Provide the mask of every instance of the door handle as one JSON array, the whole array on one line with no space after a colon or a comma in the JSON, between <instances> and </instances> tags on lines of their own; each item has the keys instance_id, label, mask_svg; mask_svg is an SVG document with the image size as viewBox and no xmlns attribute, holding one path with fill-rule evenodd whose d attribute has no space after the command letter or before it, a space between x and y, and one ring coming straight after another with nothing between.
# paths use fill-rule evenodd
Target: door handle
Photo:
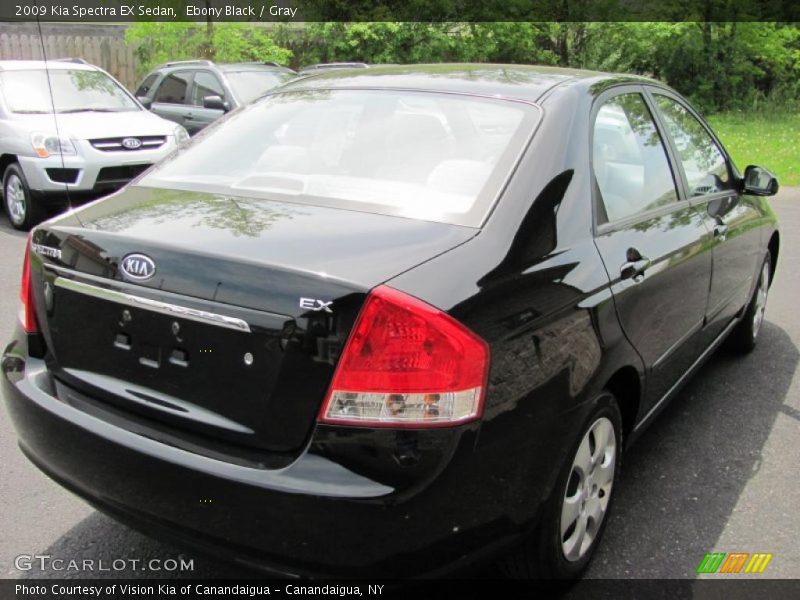
<instances>
[{"instance_id":1,"label":"door handle","mask_svg":"<svg viewBox=\"0 0 800 600\"><path fill-rule=\"evenodd\" d=\"M714 237L723 240L725 239L728 231L728 226L722 223L718 223L714 226L713 233Z\"/></svg>"},{"instance_id":2,"label":"door handle","mask_svg":"<svg viewBox=\"0 0 800 600\"><path fill-rule=\"evenodd\" d=\"M651 261L649 258L642 256L640 252L634 248L629 248L626 253L627 262L623 264L620 271L621 275L621 279L634 279L634 281L640 281L645 272L651 266Z\"/></svg>"},{"instance_id":3,"label":"door handle","mask_svg":"<svg viewBox=\"0 0 800 600\"><path fill-rule=\"evenodd\" d=\"M645 271L651 266L651 260L642 258L644 259L624 263L621 268L621 279L633 279L638 281L640 277L644 275Z\"/></svg>"}]
</instances>

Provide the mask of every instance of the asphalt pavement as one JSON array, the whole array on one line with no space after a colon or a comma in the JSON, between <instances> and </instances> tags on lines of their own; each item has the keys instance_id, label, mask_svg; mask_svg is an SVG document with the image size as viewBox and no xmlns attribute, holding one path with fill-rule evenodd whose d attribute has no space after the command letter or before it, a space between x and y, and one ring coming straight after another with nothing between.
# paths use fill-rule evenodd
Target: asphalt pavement
<instances>
[{"instance_id":1,"label":"asphalt pavement","mask_svg":"<svg viewBox=\"0 0 800 600\"><path fill-rule=\"evenodd\" d=\"M586 576L592 578L692 578L706 552L766 552L774 554L764 574L776 578L800 578L800 480L797 469L800 462L800 312L800 238L800 188L786 188L772 201L782 225L782 242L776 279L769 298L766 320L757 349L744 359L719 351L673 401L624 457L622 479L603 543ZM41 474L18 450L15 435L4 410L0 415L0 578L174 577L233 578L252 576L250 572L141 535L100 514ZM18 289L25 234L13 231L3 217L0 229L0 343L9 339L18 308ZM67 571L16 560L19 555L42 555L109 566L117 559L193 560L194 571L181 573L137 570ZM489 566L481 575L490 577L496 572Z\"/></svg>"}]
</instances>

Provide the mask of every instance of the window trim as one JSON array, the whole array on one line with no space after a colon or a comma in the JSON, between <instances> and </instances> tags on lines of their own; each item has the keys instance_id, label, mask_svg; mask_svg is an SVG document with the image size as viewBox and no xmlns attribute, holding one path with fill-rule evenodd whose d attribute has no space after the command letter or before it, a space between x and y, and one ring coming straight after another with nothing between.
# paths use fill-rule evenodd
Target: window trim
<instances>
[{"instance_id":1,"label":"window trim","mask_svg":"<svg viewBox=\"0 0 800 600\"><path fill-rule=\"evenodd\" d=\"M186 107L192 107L194 106L188 103L189 95L193 86L194 76L194 69L182 69L178 70L170 71L164 73L153 95L153 103L167 106ZM170 76L179 73L187 73L190 75L190 79L187 84L186 90L184 96L184 102L180 104L169 102L158 101L158 94L162 86Z\"/></svg>"},{"instance_id":2,"label":"window trim","mask_svg":"<svg viewBox=\"0 0 800 600\"><path fill-rule=\"evenodd\" d=\"M671 90L658 86L646 85L644 90L663 129L671 151L675 158L674 168L679 176L684 197L693 207L701 207L713 201L739 195L739 182L741 175L724 147L711 128L698 112L691 106L687 100ZM720 191L700 196L691 196L689 188L688 179L675 142L655 98L656 95L661 95L675 102L686 110L704 129L722 156L726 166L732 185L730 189Z\"/></svg>"},{"instance_id":3,"label":"window trim","mask_svg":"<svg viewBox=\"0 0 800 600\"><path fill-rule=\"evenodd\" d=\"M676 170L676 157L673 153L671 143L665 136L662 123L652 104L644 85L639 84L625 83L609 88L595 98L591 107L588 131L588 159L591 177L591 200L593 233L593 237L599 237L614 231L628 228L638 223L691 206L686 195L681 173ZM600 109L614 97L631 93L638 94L642 99L649 111L655 127L660 137L675 186L677 198L674 202L620 219L599 223L599 215L601 198L594 170L593 148L595 124Z\"/></svg>"}]
</instances>

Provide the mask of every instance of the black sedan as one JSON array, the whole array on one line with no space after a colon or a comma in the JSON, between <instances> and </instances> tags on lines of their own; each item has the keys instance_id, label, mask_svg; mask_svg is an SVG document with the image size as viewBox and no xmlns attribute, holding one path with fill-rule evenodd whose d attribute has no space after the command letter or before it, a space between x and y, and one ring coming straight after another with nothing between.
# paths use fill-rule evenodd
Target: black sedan
<instances>
[{"instance_id":1,"label":"black sedan","mask_svg":"<svg viewBox=\"0 0 800 600\"><path fill-rule=\"evenodd\" d=\"M396 577L438 573L497 556L514 576L575 577L585 568L599 542L620 474L620 454L722 342L744 353L756 343L781 244L774 214L765 200L779 186L768 170L750 165L741 174L702 117L677 93L650 79L538 67L475 65L436 65L333 71L299 80L210 126L198 139L113 196L47 222L32 232L24 265L20 327L2 356L3 393L24 453L45 473L101 510L149 534L167 536L267 570L304 575Z\"/></svg>"}]
</instances>

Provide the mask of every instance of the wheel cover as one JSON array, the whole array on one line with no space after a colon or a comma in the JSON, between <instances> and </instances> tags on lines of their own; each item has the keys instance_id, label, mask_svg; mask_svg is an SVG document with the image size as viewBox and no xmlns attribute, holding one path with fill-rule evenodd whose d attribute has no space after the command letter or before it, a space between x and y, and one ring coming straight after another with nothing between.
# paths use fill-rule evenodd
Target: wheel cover
<instances>
[{"instance_id":1,"label":"wheel cover","mask_svg":"<svg viewBox=\"0 0 800 600\"><path fill-rule=\"evenodd\" d=\"M764 319L765 312L768 295L770 274L769 265L766 261L762 268L755 297L755 302L752 326L753 338L757 337Z\"/></svg>"},{"instance_id":2,"label":"wheel cover","mask_svg":"<svg viewBox=\"0 0 800 600\"><path fill-rule=\"evenodd\" d=\"M15 225L19 225L25 221L27 209L27 200L25 190L22 182L18 175L12 173L9 176L5 187L4 194L9 216Z\"/></svg>"},{"instance_id":3,"label":"wheel cover","mask_svg":"<svg viewBox=\"0 0 800 600\"><path fill-rule=\"evenodd\" d=\"M593 545L607 511L614 481L617 448L616 433L612 423L607 417L601 417L593 423L584 436L575 455L562 503L560 530L563 556L571 563L582 559Z\"/></svg>"}]
</instances>

